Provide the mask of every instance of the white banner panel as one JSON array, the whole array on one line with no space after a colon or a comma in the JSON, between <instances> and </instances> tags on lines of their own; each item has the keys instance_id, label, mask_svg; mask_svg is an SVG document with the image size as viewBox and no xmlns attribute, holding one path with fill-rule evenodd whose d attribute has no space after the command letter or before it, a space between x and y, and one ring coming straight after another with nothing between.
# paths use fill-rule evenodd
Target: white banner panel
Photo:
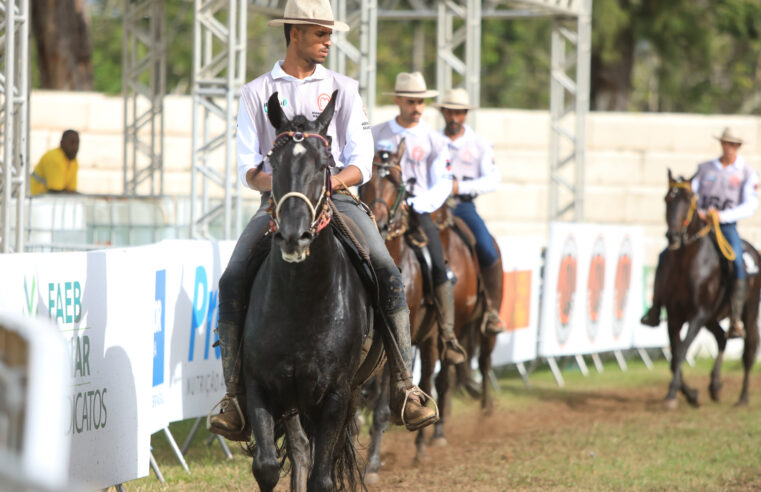
<instances>
[{"instance_id":1,"label":"white banner panel","mask_svg":"<svg viewBox=\"0 0 761 492\"><path fill-rule=\"evenodd\" d=\"M539 349L540 357L593 353L630 348L633 331L638 324L642 302L641 298L642 246L643 236L641 228L592 224L552 223L550 229L550 237L546 255Z\"/></svg>"},{"instance_id":2,"label":"white banner panel","mask_svg":"<svg viewBox=\"0 0 761 492\"><path fill-rule=\"evenodd\" d=\"M219 242L188 240L163 241L159 244L161 260L158 267L152 271L152 302L161 313L154 325L158 327L154 332L154 343L157 351L154 357L153 387L154 409L170 422L206 415L225 392L219 348L214 348L218 313L218 281L227 264L235 243L231 241ZM153 430L160 429L161 418L157 417Z\"/></svg>"},{"instance_id":3,"label":"white banner panel","mask_svg":"<svg viewBox=\"0 0 761 492\"><path fill-rule=\"evenodd\" d=\"M502 237L497 240L501 251L504 275L503 290L503 297L500 315L507 331L498 336L492 355L492 362L495 366L528 361L536 358L539 321L539 289L541 280L542 250L544 240L540 238L516 238Z\"/></svg>"},{"instance_id":4,"label":"white banner panel","mask_svg":"<svg viewBox=\"0 0 761 492\"><path fill-rule=\"evenodd\" d=\"M0 255L0 269L5 277L0 289L0 307L28 315L49 318L57 325L67 342L72 369L72 391L67 402L72 410L67 432L71 437L70 480L92 489L98 489L147 475L149 459L149 423L151 364L151 339L153 313L142 297L152 291L153 279L147 274L151 270L141 267L149 258L145 248L133 248L129 250L114 250L83 253L56 253Z\"/></svg>"}]
</instances>

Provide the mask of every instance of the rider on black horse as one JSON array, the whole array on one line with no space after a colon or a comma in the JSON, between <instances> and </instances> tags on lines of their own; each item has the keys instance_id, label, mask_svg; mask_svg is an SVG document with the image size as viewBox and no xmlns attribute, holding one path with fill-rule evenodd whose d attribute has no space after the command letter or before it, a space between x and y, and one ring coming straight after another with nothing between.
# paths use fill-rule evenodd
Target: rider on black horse
<instances>
[{"instance_id":1,"label":"rider on black horse","mask_svg":"<svg viewBox=\"0 0 761 492\"><path fill-rule=\"evenodd\" d=\"M691 181L692 191L698 195L698 214L701 219L707 222L712 214L717 214L721 232L730 244L735 254L733 280L730 289L730 327L726 338L741 338L745 336L742 315L748 285L743 260L743 248L741 239L736 228L736 221L752 216L759 206L758 191L759 178L757 173L738 152L743 140L732 132L730 128L725 128L721 136L716 137L720 142L723 154L714 160L701 163ZM659 325L662 300L654 294L653 304L641 320L643 324L654 327ZM665 250L659 257L655 281L657 286L659 281L659 273L664 268Z\"/></svg>"},{"instance_id":2,"label":"rider on black horse","mask_svg":"<svg viewBox=\"0 0 761 492\"><path fill-rule=\"evenodd\" d=\"M444 346L444 358L453 365L465 362L465 352L458 342L454 333L454 310L453 287L448 275L439 233L430 215L444 204L451 192L452 186L447 174L449 155L446 140L426 123L420 119L425 106L425 98L435 97L439 92L427 89L423 76L419 72L409 73L402 72L397 75L395 84L394 101L399 108L399 115L393 119L373 127L372 131L375 142L392 152L396 152L401 140L405 139L405 151L400 163L404 181L414 178L412 189L413 197L409 199L409 204L428 240L427 246L431 257L433 281L437 307L440 313L440 333Z\"/></svg>"},{"instance_id":3,"label":"rider on black horse","mask_svg":"<svg viewBox=\"0 0 761 492\"><path fill-rule=\"evenodd\" d=\"M316 117L321 113L335 89L339 91L334 114L328 130L335 167L331 185L336 190L365 183L372 175L373 140L356 81L324 68L321 64L328 55L333 30L348 31L348 24L334 20L329 0L287 0L283 18L270 21L269 26L284 26L287 50L285 60L276 62L272 70L242 87L237 126L237 154L239 177L247 186L262 193L261 205L239 238L228 265L219 282L220 292L218 331L227 393L219 404L221 411L208 419L209 430L233 440L246 441L250 439L250 432L242 410L244 389L239 379L241 337L253 279L268 250L260 244L270 224L271 167L265 157L276 137L274 129L267 120L266 105L271 95L277 90L283 112L290 118L298 114ZM409 315L402 278L370 216L349 196L338 194L332 198L338 210L362 231L379 284L381 309L385 311L395 338L403 354L410 351ZM435 410L425 407L423 394L411 381L409 368L393 362L401 358L388 356L394 383L391 393L391 408L398 421L401 416L408 429L415 430L435 422L437 418ZM385 346L388 352L396 348Z\"/></svg>"},{"instance_id":4,"label":"rider on black horse","mask_svg":"<svg viewBox=\"0 0 761 492\"><path fill-rule=\"evenodd\" d=\"M476 239L476 252L485 289L488 306L485 330L488 334L497 335L503 332L504 328L497 310L501 304L503 273L498 251L485 223L476 210L474 201L481 194L495 191L500 181L500 175L494 160L494 152L491 144L465 123L468 111L475 108L470 103L467 91L460 88L447 91L442 100L434 105L439 108L446 123L442 133L448 140L448 146L451 158L452 190L456 203L452 213L464 221Z\"/></svg>"}]
</instances>

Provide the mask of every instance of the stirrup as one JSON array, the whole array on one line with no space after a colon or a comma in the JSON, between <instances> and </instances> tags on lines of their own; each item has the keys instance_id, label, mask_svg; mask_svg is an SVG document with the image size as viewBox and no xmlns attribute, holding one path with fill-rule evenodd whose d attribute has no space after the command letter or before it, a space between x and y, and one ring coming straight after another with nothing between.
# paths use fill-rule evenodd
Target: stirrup
<instances>
[{"instance_id":1,"label":"stirrup","mask_svg":"<svg viewBox=\"0 0 761 492\"><path fill-rule=\"evenodd\" d=\"M433 403L435 414L435 419L432 423L439 421L440 417L438 406L433 398L417 386L414 385L405 389L405 394L401 410L401 414L400 416L402 424L410 431L414 431L431 424L426 422L424 424L413 427L409 427L405 419L405 412L407 404L411 394L415 393L426 398L425 403L421 401L420 405L425 407L428 401Z\"/></svg>"},{"instance_id":2,"label":"stirrup","mask_svg":"<svg viewBox=\"0 0 761 492\"><path fill-rule=\"evenodd\" d=\"M237 412L241 422L241 428L236 431L238 432L243 432L246 427L246 420L241 408L237 400L237 396L229 396L227 399L233 402L235 409ZM212 425L210 420L214 413L215 409L219 407L226 399L224 396L218 403L213 406L207 416L206 426L207 430L211 431ZM229 395L225 395L226 397Z\"/></svg>"}]
</instances>

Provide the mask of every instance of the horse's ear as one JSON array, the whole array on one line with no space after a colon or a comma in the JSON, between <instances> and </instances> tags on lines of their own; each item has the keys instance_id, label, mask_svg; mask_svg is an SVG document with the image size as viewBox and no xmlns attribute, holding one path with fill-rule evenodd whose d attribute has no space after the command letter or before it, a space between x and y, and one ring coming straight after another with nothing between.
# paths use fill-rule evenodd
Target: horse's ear
<instances>
[{"instance_id":1,"label":"horse's ear","mask_svg":"<svg viewBox=\"0 0 761 492\"><path fill-rule=\"evenodd\" d=\"M669 183L673 183L674 181L674 180L671 169L669 167L668 169L668 179Z\"/></svg>"},{"instance_id":2,"label":"horse's ear","mask_svg":"<svg viewBox=\"0 0 761 492\"><path fill-rule=\"evenodd\" d=\"M331 98L323 112L319 116L316 121L317 125L316 129L319 134L325 135L327 131L328 127L333 116L335 107L338 91L337 89L332 93Z\"/></svg>"},{"instance_id":3,"label":"horse's ear","mask_svg":"<svg viewBox=\"0 0 761 492\"><path fill-rule=\"evenodd\" d=\"M282 128L287 121L287 119L282 110L278 96L278 92L276 90L270 97L267 103L267 115L270 122L276 130Z\"/></svg>"},{"instance_id":4,"label":"horse's ear","mask_svg":"<svg viewBox=\"0 0 761 492\"><path fill-rule=\"evenodd\" d=\"M696 171L689 179L689 182L692 183L692 182L697 176L699 172L700 171Z\"/></svg>"},{"instance_id":5,"label":"horse's ear","mask_svg":"<svg viewBox=\"0 0 761 492\"><path fill-rule=\"evenodd\" d=\"M406 143L405 138L402 138L398 146L397 152L396 154L400 161L402 155L403 156L406 149Z\"/></svg>"}]
</instances>

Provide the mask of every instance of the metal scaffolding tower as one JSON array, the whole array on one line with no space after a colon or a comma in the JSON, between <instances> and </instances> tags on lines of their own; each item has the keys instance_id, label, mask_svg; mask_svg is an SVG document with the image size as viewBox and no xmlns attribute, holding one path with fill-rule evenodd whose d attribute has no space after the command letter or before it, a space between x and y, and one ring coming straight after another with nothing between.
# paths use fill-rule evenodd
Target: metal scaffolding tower
<instances>
[{"instance_id":1,"label":"metal scaffolding tower","mask_svg":"<svg viewBox=\"0 0 761 492\"><path fill-rule=\"evenodd\" d=\"M24 240L24 201L27 189L26 182L30 171L28 163L29 148L28 141L29 128L28 121L29 53L28 49L29 29L29 0L0 0L0 177L0 190L2 197L0 212L0 253L23 252Z\"/></svg>"},{"instance_id":2,"label":"metal scaffolding tower","mask_svg":"<svg viewBox=\"0 0 761 492\"><path fill-rule=\"evenodd\" d=\"M235 118L240 88L245 82L246 26L247 12L245 0L194 0L193 79L192 91L193 109L193 139L191 181L191 236L196 237L209 237L209 224L220 216L222 221L222 239L233 239L233 227L232 206L235 198L235 238L241 229L242 221L241 200L234 143ZM221 203L212 206L212 195L218 196L221 190Z\"/></svg>"},{"instance_id":3,"label":"metal scaffolding tower","mask_svg":"<svg viewBox=\"0 0 761 492\"><path fill-rule=\"evenodd\" d=\"M123 191L124 195L163 195L163 139L164 135L163 98L166 92L166 69L165 2L161 0L123 0L123 19L124 33L122 41L122 88L124 104Z\"/></svg>"}]
</instances>

